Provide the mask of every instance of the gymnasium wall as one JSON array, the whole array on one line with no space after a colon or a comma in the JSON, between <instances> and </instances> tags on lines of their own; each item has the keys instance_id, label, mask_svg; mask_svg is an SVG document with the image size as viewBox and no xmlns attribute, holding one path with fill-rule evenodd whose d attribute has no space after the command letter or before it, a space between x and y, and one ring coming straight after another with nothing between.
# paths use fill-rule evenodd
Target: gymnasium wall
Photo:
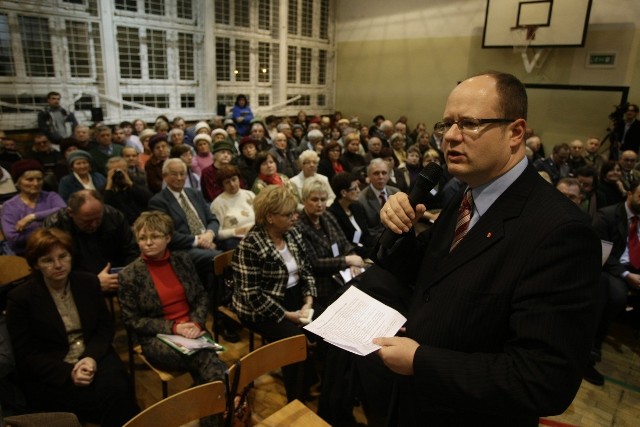
<instances>
[{"instance_id":1,"label":"gymnasium wall","mask_svg":"<svg viewBox=\"0 0 640 427\"><path fill-rule=\"evenodd\" d=\"M640 22L640 3L636 0L595 0L592 5L590 22L585 46L581 48L555 48L549 51L543 66L527 74L520 55L509 49L482 49L482 39L486 2L482 0L404 0L400 2L377 0L351 0L338 2L336 31L337 49L335 96L337 109L347 116L358 116L363 123L369 123L378 112L395 121L400 115L408 115L410 127L419 121L426 121L429 127L441 117L447 95L459 80L483 70L494 69L513 73L526 83L611 86L630 86L629 102L640 103L640 30L635 23ZM608 115L620 99L620 93L530 89L530 124L542 138L546 147L591 135L604 136L608 125ZM616 52L615 68L590 68L585 66L588 52Z\"/></svg>"}]
</instances>

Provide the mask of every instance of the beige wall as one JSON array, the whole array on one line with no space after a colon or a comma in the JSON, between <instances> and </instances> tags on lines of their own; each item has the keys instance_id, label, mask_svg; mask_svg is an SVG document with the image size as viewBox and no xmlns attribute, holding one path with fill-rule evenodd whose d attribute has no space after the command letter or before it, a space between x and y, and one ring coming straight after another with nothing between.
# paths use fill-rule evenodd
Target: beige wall
<instances>
[{"instance_id":1,"label":"beige wall","mask_svg":"<svg viewBox=\"0 0 640 427\"><path fill-rule=\"evenodd\" d=\"M469 75L487 69L496 69L513 73L526 83L613 86L631 86L629 101L640 103L640 30L631 22L608 23L603 10L593 10L585 48L555 48L550 51L542 67L526 73L520 56L511 49L482 49L482 19L484 15L484 2L474 2L474 8L466 11L467 26L461 26L454 16L445 13L441 19L449 23L446 27L439 26L437 35L425 30L410 32L419 16L426 26L439 10L449 10L442 4L410 2L414 9L405 13L413 18L409 22L395 15L384 17L384 7L374 0L370 9L358 9L358 13L338 11L336 99L336 109L348 116L358 116L363 123L369 123L372 117L379 113L395 121L400 115L408 115L411 127L418 121L426 121L429 127L440 118L448 94L457 82ZM607 116L620 99L620 93L537 90L530 89L530 123L541 136L546 146L592 135L605 136L608 124ZM585 63L588 52L617 52L616 68L586 68ZM374 27L376 31L366 31L365 27ZM618 13L611 20L621 19ZM458 31L461 36L449 35Z\"/></svg>"}]
</instances>

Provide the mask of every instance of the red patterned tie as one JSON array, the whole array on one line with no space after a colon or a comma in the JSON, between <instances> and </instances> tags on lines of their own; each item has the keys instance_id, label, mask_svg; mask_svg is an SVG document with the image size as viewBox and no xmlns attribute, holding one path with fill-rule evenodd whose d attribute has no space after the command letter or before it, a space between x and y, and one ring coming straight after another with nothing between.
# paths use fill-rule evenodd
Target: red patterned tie
<instances>
[{"instance_id":1,"label":"red patterned tie","mask_svg":"<svg viewBox=\"0 0 640 427\"><path fill-rule=\"evenodd\" d=\"M473 198L471 190L467 190L461 204L458 212L458 216L455 231L454 236L451 247L450 252L454 250L467 233L469 228L469 224L471 217L473 202Z\"/></svg>"},{"instance_id":2,"label":"red patterned tie","mask_svg":"<svg viewBox=\"0 0 640 427\"><path fill-rule=\"evenodd\" d=\"M386 199L385 191L383 190L379 193L379 197L381 209L383 207L387 200Z\"/></svg>"},{"instance_id":3,"label":"red patterned tie","mask_svg":"<svg viewBox=\"0 0 640 427\"><path fill-rule=\"evenodd\" d=\"M629 230L629 241L628 245L630 264L636 269L640 269L640 242L638 238L638 216L634 215L631 219Z\"/></svg>"}]
</instances>

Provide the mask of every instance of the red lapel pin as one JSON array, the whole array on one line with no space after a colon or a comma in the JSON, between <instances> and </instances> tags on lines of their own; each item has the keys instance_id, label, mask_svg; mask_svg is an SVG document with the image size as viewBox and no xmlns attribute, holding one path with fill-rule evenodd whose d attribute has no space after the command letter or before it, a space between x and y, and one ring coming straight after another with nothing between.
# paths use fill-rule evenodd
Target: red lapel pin
<instances>
[{"instance_id":1,"label":"red lapel pin","mask_svg":"<svg viewBox=\"0 0 640 427\"><path fill-rule=\"evenodd\" d=\"M487 238L491 238L492 237L492 233L490 232L488 232L486 236Z\"/></svg>"}]
</instances>

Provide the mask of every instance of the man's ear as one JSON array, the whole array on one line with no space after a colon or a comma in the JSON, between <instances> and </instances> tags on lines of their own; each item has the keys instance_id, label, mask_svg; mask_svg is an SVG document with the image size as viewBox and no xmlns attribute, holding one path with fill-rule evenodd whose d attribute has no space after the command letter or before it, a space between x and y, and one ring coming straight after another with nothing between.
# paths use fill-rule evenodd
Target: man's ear
<instances>
[{"instance_id":1,"label":"man's ear","mask_svg":"<svg viewBox=\"0 0 640 427\"><path fill-rule=\"evenodd\" d=\"M524 136L526 132L527 125L525 119L517 119L509 125L510 139L512 147L517 147L524 143Z\"/></svg>"}]
</instances>

